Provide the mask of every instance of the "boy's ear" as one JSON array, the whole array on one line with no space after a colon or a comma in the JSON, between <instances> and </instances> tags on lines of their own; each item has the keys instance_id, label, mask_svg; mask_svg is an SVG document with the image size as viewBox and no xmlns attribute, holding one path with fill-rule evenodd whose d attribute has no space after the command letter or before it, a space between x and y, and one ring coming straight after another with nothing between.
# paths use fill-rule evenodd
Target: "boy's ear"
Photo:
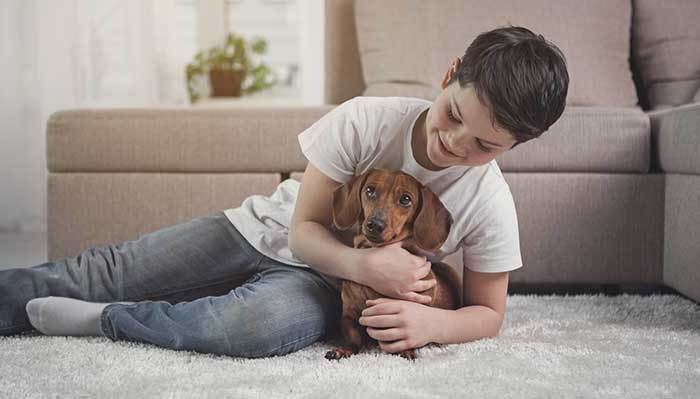
<instances>
[{"instance_id":1,"label":"boy's ear","mask_svg":"<svg viewBox=\"0 0 700 399\"><path fill-rule=\"evenodd\" d=\"M450 66L449 66L441 83L441 88L444 89L448 86L447 85L449 81L456 72L460 64L461 60L458 56L452 62Z\"/></svg>"}]
</instances>

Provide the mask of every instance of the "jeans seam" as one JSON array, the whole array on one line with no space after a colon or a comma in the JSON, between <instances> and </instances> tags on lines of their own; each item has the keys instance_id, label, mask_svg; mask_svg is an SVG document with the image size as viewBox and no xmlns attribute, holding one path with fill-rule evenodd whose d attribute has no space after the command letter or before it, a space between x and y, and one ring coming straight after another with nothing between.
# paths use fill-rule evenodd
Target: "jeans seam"
<instances>
[{"instance_id":1,"label":"jeans seam","mask_svg":"<svg viewBox=\"0 0 700 399\"><path fill-rule=\"evenodd\" d=\"M227 282L234 281L239 279L239 277L231 277L233 278L219 279L213 279L205 282L198 285L194 285L190 286L186 285L179 286L173 289L168 289L149 293L142 298L147 300L147 299L151 297L165 296L178 293L185 291L194 290L220 284L223 284ZM131 299L132 301L135 299Z\"/></svg>"},{"instance_id":2,"label":"jeans seam","mask_svg":"<svg viewBox=\"0 0 700 399\"><path fill-rule=\"evenodd\" d=\"M224 279L221 278L209 280L205 282L198 285L189 286L187 285L182 285L174 288L151 292L143 296L144 299L151 297L165 296L178 293L187 290L193 290L202 288L214 285L221 284L231 281L239 280L239 277L233 277ZM256 273L258 268L264 257L264 255L258 253L259 257L253 267L253 275ZM139 298L131 299L132 301ZM124 296L122 293L122 299Z\"/></svg>"},{"instance_id":3,"label":"jeans seam","mask_svg":"<svg viewBox=\"0 0 700 399\"><path fill-rule=\"evenodd\" d=\"M102 312L100 316L100 328L103 335L111 340L116 341L116 336L113 337L111 333L112 333L111 329L106 328L109 322L108 317L108 313L111 313L111 310L116 306L110 306L114 304L110 304L105 307Z\"/></svg>"},{"instance_id":4,"label":"jeans seam","mask_svg":"<svg viewBox=\"0 0 700 399\"><path fill-rule=\"evenodd\" d=\"M255 269L257 273L257 270L264 259L265 257L265 255L260 253L258 253L259 257L256 263L254 264L253 269Z\"/></svg>"}]
</instances>

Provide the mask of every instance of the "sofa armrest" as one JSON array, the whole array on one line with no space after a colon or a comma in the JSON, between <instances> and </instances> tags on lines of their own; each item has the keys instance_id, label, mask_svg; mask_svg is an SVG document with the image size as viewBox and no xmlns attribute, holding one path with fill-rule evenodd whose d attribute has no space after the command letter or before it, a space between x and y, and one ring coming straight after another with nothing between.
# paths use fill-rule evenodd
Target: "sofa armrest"
<instances>
[{"instance_id":1,"label":"sofa armrest","mask_svg":"<svg viewBox=\"0 0 700 399\"><path fill-rule=\"evenodd\" d=\"M695 103L658 111L650 112L652 143L652 161L655 167L666 173L692 174L700 175L700 133L700 103Z\"/></svg>"},{"instance_id":2,"label":"sofa armrest","mask_svg":"<svg viewBox=\"0 0 700 399\"><path fill-rule=\"evenodd\" d=\"M306 161L299 148L296 136L333 108L333 106L311 107L251 108L201 108L161 109L153 108L131 109L90 109L59 111L51 115L47 124L47 166L50 172L176 172L193 173L216 172L285 172L305 169Z\"/></svg>"}]
</instances>

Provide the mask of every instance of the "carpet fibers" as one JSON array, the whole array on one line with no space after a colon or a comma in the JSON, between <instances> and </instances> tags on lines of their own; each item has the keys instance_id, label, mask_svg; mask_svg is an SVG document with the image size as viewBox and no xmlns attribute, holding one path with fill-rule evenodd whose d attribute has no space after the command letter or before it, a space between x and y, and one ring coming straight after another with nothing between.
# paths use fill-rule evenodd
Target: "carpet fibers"
<instances>
[{"instance_id":1,"label":"carpet fibers","mask_svg":"<svg viewBox=\"0 0 700 399\"><path fill-rule=\"evenodd\" d=\"M170 350L135 342L113 342L105 338L47 337L35 333L0 338L0 398L332 398L468 398L700 398L700 305L676 295L656 295L644 296L623 294L618 296L588 295L560 296L509 295L503 327L498 337L462 344L423 347L417 351L419 359L413 362L375 350L338 361L329 361L323 357L334 342L318 342L290 355L260 359L248 359Z\"/></svg>"}]
</instances>

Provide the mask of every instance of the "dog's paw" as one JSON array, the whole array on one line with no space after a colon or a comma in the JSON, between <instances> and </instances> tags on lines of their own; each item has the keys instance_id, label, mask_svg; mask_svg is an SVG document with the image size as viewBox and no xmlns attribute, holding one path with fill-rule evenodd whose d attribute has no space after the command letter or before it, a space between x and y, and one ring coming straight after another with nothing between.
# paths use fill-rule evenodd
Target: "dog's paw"
<instances>
[{"instance_id":1,"label":"dog's paw","mask_svg":"<svg viewBox=\"0 0 700 399\"><path fill-rule=\"evenodd\" d=\"M352 350L347 348L338 348L331 350L326 353L325 358L331 360L339 360L343 358L347 358L353 355L354 354Z\"/></svg>"}]
</instances>

